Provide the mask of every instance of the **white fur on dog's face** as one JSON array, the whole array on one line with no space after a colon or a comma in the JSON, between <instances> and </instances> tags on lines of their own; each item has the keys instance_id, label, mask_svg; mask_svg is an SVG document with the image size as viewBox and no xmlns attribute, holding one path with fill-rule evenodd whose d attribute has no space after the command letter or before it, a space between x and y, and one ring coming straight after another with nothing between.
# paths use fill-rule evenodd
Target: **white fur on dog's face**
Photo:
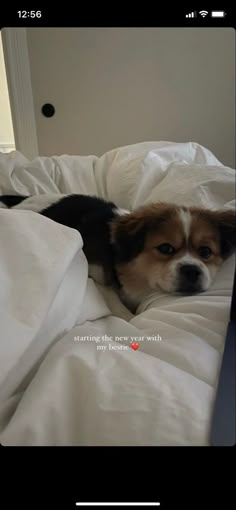
<instances>
[{"instance_id":1,"label":"white fur on dog's face","mask_svg":"<svg viewBox=\"0 0 236 510\"><path fill-rule=\"evenodd\" d=\"M218 269L217 265L209 265L208 267L196 257L192 256L186 251L186 255L170 263L168 270L163 272L160 268L153 271L152 275L148 277L148 282L150 289L155 289L160 288L167 292L176 292L189 293L202 292L208 289ZM199 269L199 276L196 283L189 282L189 287L180 284L181 275L181 268L188 266L193 266L193 271Z\"/></svg>"},{"instance_id":2,"label":"white fur on dog's face","mask_svg":"<svg viewBox=\"0 0 236 510\"><path fill-rule=\"evenodd\" d=\"M116 268L119 279L123 287L124 294L129 297L130 301L137 302L142 294L159 289L172 293L194 294L202 292L208 289L224 259L229 255L234 243L233 234L235 227L235 216L233 210L213 211L175 206L168 204L156 204L142 208L127 216L116 220L112 233L112 240L117 251L117 261Z\"/></svg>"}]
</instances>

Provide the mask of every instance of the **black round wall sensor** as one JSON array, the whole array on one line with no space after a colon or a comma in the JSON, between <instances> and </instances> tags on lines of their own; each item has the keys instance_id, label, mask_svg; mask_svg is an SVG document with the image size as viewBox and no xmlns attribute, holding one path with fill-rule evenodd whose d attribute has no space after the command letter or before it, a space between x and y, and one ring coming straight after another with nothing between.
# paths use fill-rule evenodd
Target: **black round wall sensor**
<instances>
[{"instance_id":1,"label":"black round wall sensor","mask_svg":"<svg viewBox=\"0 0 236 510\"><path fill-rule=\"evenodd\" d=\"M55 114L55 109L53 105L49 103L47 103L43 105L41 110L43 115L46 117L50 118L51 117Z\"/></svg>"}]
</instances>

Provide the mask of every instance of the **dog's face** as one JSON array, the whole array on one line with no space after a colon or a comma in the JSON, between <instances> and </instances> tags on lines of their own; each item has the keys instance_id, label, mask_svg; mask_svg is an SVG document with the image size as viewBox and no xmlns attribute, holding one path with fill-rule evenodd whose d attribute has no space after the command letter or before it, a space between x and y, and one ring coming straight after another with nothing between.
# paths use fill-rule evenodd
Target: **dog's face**
<instances>
[{"instance_id":1,"label":"dog's face","mask_svg":"<svg viewBox=\"0 0 236 510\"><path fill-rule=\"evenodd\" d=\"M231 254L235 247L235 214L233 210L213 211L195 208L189 208L164 204L156 204L143 207L134 212L122 217L117 218L112 225L112 239L115 255L118 277L125 291L131 298L142 294L142 291L149 290L161 289L167 292L173 292L190 294L203 292L209 288L217 271L225 259Z\"/></svg>"}]
</instances>

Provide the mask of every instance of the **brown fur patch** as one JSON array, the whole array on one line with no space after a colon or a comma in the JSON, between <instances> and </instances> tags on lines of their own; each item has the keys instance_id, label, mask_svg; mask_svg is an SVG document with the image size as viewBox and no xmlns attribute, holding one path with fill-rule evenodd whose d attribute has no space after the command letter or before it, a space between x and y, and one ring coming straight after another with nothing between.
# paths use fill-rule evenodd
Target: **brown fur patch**
<instances>
[{"instance_id":1,"label":"brown fur patch","mask_svg":"<svg viewBox=\"0 0 236 510\"><path fill-rule=\"evenodd\" d=\"M214 242L218 244L218 253L221 257L226 258L236 249L236 217L235 210L222 210L214 211L197 208L190 208L193 218L193 235L198 242L199 240L198 236L203 238L205 232L205 237L209 239L214 239ZM213 251L216 251L213 246Z\"/></svg>"},{"instance_id":2,"label":"brown fur patch","mask_svg":"<svg viewBox=\"0 0 236 510\"><path fill-rule=\"evenodd\" d=\"M150 228L154 228L161 222L159 221L164 221L174 216L176 211L172 204L168 204L162 203L158 203L140 207L136 210L124 216L118 217L114 220L111 226L111 237L112 241L115 241L117 235L118 235L124 231L132 235L136 234L145 224L145 226L149 225Z\"/></svg>"},{"instance_id":3,"label":"brown fur patch","mask_svg":"<svg viewBox=\"0 0 236 510\"><path fill-rule=\"evenodd\" d=\"M144 249L144 245L147 233L151 231L155 231L161 227L165 223L175 216L176 212L175 208L168 204L151 204L153 205L144 206L129 214L115 219L111 225L111 240L113 244L114 250L116 256L117 262L132 260L136 256Z\"/></svg>"}]
</instances>

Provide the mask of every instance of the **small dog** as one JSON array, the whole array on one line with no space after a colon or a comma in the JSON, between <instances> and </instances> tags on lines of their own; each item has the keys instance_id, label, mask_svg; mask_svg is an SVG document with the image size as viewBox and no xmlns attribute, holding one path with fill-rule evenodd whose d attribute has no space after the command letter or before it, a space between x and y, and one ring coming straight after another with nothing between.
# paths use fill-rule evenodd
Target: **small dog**
<instances>
[{"instance_id":1,"label":"small dog","mask_svg":"<svg viewBox=\"0 0 236 510\"><path fill-rule=\"evenodd\" d=\"M120 282L123 299L134 311L143 298L155 290L160 289L168 293L192 294L204 292L209 288L218 270L224 261L235 251L236 243L235 231L236 221L235 210L223 210L215 211L194 207L186 207L163 203L159 203L142 207L126 216L115 218L111 226L111 237L115 254L115 268L118 280Z\"/></svg>"},{"instance_id":2,"label":"small dog","mask_svg":"<svg viewBox=\"0 0 236 510\"><path fill-rule=\"evenodd\" d=\"M161 289L168 293L192 294L206 291L210 286L220 266L235 251L236 243L235 236L236 218L235 211L231 209L214 211L195 207L187 207L164 203L159 203L143 206L132 212L120 209L115 204L96 197L81 195L69 195L60 199L55 203L37 212L57 222L80 231L84 244L83 249L89 264L89 273L96 281L110 285L116 288L122 300L133 313L143 298L156 290ZM23 208L27 202L26 197L2 196L0 200L9 207Z\"/></svg>"}]
</instances>

